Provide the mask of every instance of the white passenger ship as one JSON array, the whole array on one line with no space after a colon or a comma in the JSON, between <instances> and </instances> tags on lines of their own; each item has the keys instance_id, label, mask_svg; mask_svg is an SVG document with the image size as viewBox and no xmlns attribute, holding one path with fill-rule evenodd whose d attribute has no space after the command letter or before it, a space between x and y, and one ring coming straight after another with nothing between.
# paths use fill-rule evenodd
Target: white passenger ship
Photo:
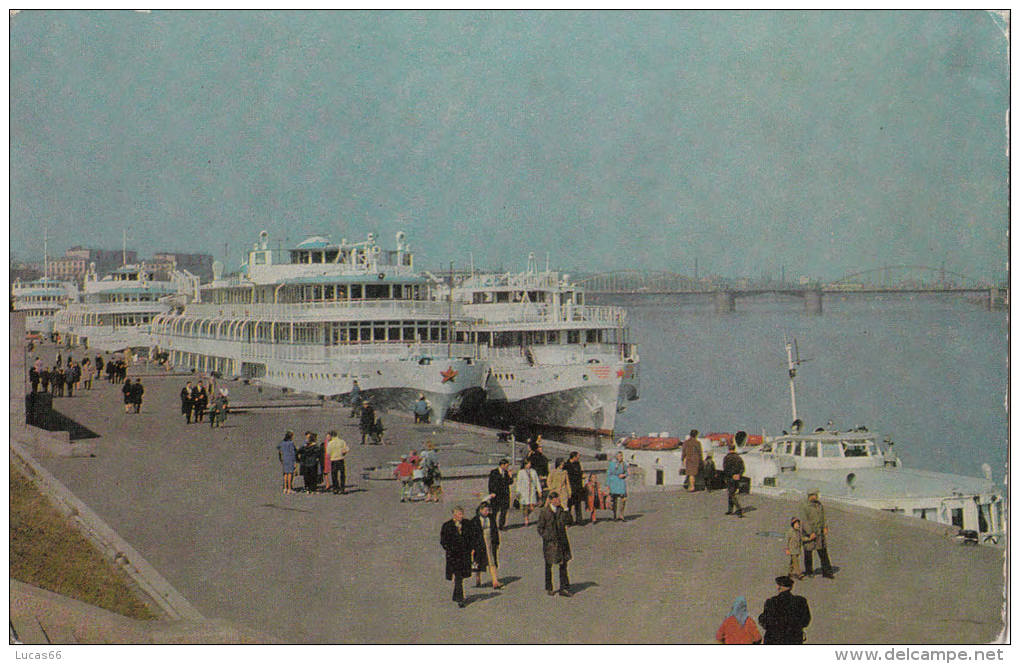
<instances>
[{"instance_id":1,"label":"white passenger ship","mask_svg":"<svg viewBox=\"0 0 1020 664\"><path fill-rule=\"evenodd\" d=\"M55 313L78 299L78 290L75 284L46 277L30 281L24 282L16 278L12 284L12 307L14 311L23 311L26 315L26 331L49 336L53 331Z\"/></svg>"},{"instance_id":2,"label":"white passenger ship","mask_svg":"<svg viewBox=\"0 0 1020 664\"><path fill-rule=\"evenodd\" d=\"M193 296L197 292L198 278L184 271L167 271L143 264L124 265L100 279L97 275L93 264L86 275L80 301L69 304L54 316L54 331L60 334L64 343L79 344L106 352L113 352L128 349L149 349L153 344L150 325L156 316L169 310L173 304Z\"/></svg>"},{"instance_id":3,"label":"white passenger ship","mask_svg":"<svg viewBox=\"0 0 1020 664\"><path fill-rule=\"evenodd\" d=\"M464 327L477 340L479 357L489 365L485 381L486 403L493 408L505 407L514 421L612 436L617 412L623 410L627 401L638 399L639 361L636 345L629 341L624 308L585 305L583 291L558 271L540 270L532 253L526 271L518 274L484 274L468 276L454 285L453 296L471 322Z\"/></svg>"},{"instance_id":4,"label":"white passenger ship","mask_svg":"<svg viewBox=\"0 0 1020 664\"><path fill-rule=\"evenodd\" d=\"M214 265L214 282L201 287L198 300L159 316L153 324L156 343L174 365L261 381L266 384L324 396L349 394L356 379L360 389L377 407L410 409L419 394L426 394L439 421L467 400L481 399L484 370L466 333L457 334L453 328L461 320L451 303L433 301L433 282L414 270L413 255L400 232L395 250L382 250L371 233L365 242L337 244L322 236L310 237L289 251L289 259L278 261L269 247L269 236L264 230L249 253L239 274L227 277Z\"/></svg>"}]
</instances>

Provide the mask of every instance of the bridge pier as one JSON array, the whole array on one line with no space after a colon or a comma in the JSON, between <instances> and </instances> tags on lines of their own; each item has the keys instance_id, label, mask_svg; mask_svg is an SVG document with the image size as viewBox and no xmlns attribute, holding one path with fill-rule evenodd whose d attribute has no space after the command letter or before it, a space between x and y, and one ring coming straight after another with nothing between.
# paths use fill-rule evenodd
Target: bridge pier
<instances>
[{"instance_id":1,"label":"bridge pier","mask_svg":"<svg viewBox=\"0 0 1020 664\"><path fill-rule=\"evenodd\" d=\"M822 300L823 292L819 289L814 290L809 290L804 292L805 304L806 313L820 315L823 311Z\"/></svg>"},{"instance_id":2,"label":"bridge pier","mask_svg":"<svg viewBox=\"0 0 1020 664\"><path fill-rule=\"evenodd\" d=\"M735 312L735 296L732 292L726 291L717 291L715 294L715 312L718 314Z\"/></svg>"}]
</instances>

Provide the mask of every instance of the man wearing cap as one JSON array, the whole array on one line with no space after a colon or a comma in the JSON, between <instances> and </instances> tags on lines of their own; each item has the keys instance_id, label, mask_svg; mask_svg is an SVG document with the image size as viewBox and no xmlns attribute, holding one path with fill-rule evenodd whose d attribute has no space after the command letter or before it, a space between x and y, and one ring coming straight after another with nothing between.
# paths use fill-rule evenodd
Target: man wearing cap
<instances>
[{"instance_id":1,"label":"man wearing cap","mask_svg":"<svg viewBox=\"0 0 1020 664\"><path fill-rule=\"evenodd\" d=\"M743 518L742 509L739 503L738 497L740 481L745 469L743 460L736 451L736 444L742 444L746 437L746 432L740 431L735 434L735 442L729 442L728 451L723 460L723 472L726 482L728 506L726 514L733 514L736 507L735 513L739 518Z\"/></svg>"},{"instance_id":2,"label":"man wearing cap","mask_svg":"<svg viewBox=\"0 0 1020 664\"><path fill-rule=\"evenodd\" d=\"M830 579L834 577L827 550L827 538L828 530L824 508L819 499L819 489L813 487L808 494L808 500L801 508L801 519L804 536L804 562L805 574L809 576L813 575L813 567L812 552L816 550L821 564L823 577Z\"/></svg>"},{"instance_id":3,"label":"man wearing cap","mask_svg":"<svg viewBox=\"0 0 1020 664\"><path fill-rule=\"evenodd\" d=\"M763 644L799 645L804 643L804 630L810 622L811 616L806 598L792 594L793 581L788 575L775 578L778 594L765 601L764 609L757 622L765 631Z\"/></svg>"},{"instance_id":4,"label":"man wearing cap","mask_svg":"<svg viewBox=\"0 0 1020 664\"><path fill-rule=\"evenodd\" d=\"M509 460L504 458L499 461L498 467L490 472L488 482L489 502L491 509L495 516L500 530L506 530L506 519L510 504L510 491L513 481L509 468Z\"/></svg>"},{"instance_id":5,"label":"man wearing cap","mask_svg":"<svg viewBox=\"0 0 1020 664\"><path fill-rule=\"evenodd\" d=\"M561 499L557 492L551 490L546 506L541 510L537 524L538 534L542 537L545 573L545 587L548 595L558 594L553 590L552 577L552 565L558 565L560 587L558 592L561 596L570 597L567 563L572 558L567 533L567 526L571 525L572 519L569 512L561 506Z\"/></svg>"}]
</instances>

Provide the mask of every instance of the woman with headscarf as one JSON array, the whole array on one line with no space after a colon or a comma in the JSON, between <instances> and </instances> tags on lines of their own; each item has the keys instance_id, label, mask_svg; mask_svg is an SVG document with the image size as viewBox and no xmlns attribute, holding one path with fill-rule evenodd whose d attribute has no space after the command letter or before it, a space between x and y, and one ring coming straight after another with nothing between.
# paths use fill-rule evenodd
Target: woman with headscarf
<instances>
[{"instance_id":1,"label":"woman with headscarf","mask_svg":"<svg viewBox=\"0 0 1020 664\"><path fill-rule=\"evenodd\" d=\"M755 622L748 614L747 604L744 596L738 596L734 601L729 613L718 629L715 638L719 643L728 644L761 644L762 638Z\"/></svg>"}]
</instances>

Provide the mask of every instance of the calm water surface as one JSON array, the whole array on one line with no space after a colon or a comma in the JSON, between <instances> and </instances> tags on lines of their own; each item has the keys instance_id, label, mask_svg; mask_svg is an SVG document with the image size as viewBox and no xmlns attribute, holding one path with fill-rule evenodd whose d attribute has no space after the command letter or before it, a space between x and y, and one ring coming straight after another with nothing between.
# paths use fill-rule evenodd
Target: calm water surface
<instances>
[{"instance_id":1,"label":"calm water surface","mask_svg":"<svg viewBox=\"0 0 1020 664\"><path fill-rule=\"evenodd\" d=\"M863 424L883 436L890 436L905 466L981 477L981 463L989 463L996 481L1003 484L1008 453L1007 386L1008 319L1005 311L987 312L979 305L957 298L825 296L823 315L807 315L800 300L737 300L737 313L715 314L710 300L679 301L669 305L644 305L626 301L633 338L641 345L641 397L617 417L617 435L666 431L678 436L695 427L703 432L743 430L775 434L790 427L791 415L784 335L797 337L802 363L796 380L798 414L811 429L830 421L840 430Z\"/></svg>"}]
</instances>

